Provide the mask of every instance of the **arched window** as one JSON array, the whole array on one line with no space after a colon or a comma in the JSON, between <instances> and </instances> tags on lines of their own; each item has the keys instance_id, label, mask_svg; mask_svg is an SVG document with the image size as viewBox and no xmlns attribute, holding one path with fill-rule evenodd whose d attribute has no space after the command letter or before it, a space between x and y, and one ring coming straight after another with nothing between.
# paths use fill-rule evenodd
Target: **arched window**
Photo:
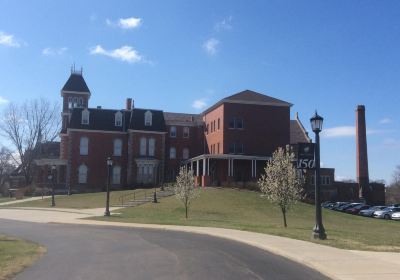
<instances>
[{"instance_id":1,"label":"arched window","mask_svg":"<svg viewBox=\"0 0 400 280\"><path fill-rule=\"evenodd\" d=\"M115 139L114 142L114 156L121 156L122 152L122 140L120 139Z\"/></svg>"},{"instance_id":2,"label":"arched window","mask_svg":"<svg viewBox=\"0 0 400 280\"><path fill-rule=\"evenodd\" d=\"M184 159L188 159L189 157L189 149L188 148L184 148L182 154L182 158Z\"/></svg>"},{"instance_id":3,"label":"arched window","mask_svg":"<svg viewBox=\"0 0 400 280\"><path fill-rule=\"evenodd\" d=\"M115 126L122 126L122 114L119 110L115 115Z\"/></svg>"},{"instance_id":4,"label":"arched window","mask_svg":"<svg viewBox=\"0 0 400 280\"><path fill-rule=\"evenodd\" d=\"M87 137L81 137L80 140L80 155L88 155L88 143L89 141Z\"/></svg>"},{"instance_id":5,"label":"arched window","mask_svg":"<svg viewBox=\"0 0 400 280\"><path fill-rule=\"evenodd\" d=\"M78 103L78 99L79 98L75 97L73 99L73 106L74 108L77 107Z\"/></svg>"},{"instance_id":6,"label":"arched window","mask_svg":"<svg viewBox=\"0 0 400 280\"><path fill-rule=\"evenodd\" d=\"M170 147L170 159L175 159L176 157L176 148L174 147Z\"/></svg>"},{"instance_id":7,"label":"arched window","mask_svg":"<svg viewBox=\"0 0 400 280\"><path fill-rule=\"evenodd\" d=\"M90 114L89 110L85 109L83 110L82 111L82 118L81 123L83 124L87 124L85 125L89 124L89 114Z\"/></svg>"},{"instance_id":8,"label":"arched window","mask_svg":"<svg viewBox=\"0 0 400 280\"><path fill-rule=\"evenodd\" d=\"M80 108L84 107L83 104L83 99L81 96L78 100L78 107L80 107Z\"/></svg>"},{"instance_id":9,"label":"arched window","mask_svg":"<svg viewBox=\"0 0 400 280\"><path fill-rule=\"evenodd\" d=\"M155 156L155 140L154 138L150 138L149 141L149 156Z\"/></svg>"},{"instance_id":10,"label":"arched window","mask_svg":"<svg viewBox=\"0 0 400 280\"><path fill-rule=\"evenodd\" d=\"M185 138L189 138L189 127L184 127L183 130L183 137Z\"/></svg>"},{"instance_id":11,"label":"arched window","mask_svg":"<svg viewBox=\"0 0 400 280\"><path fill-rule=\"evenodd\" d=\"M140 155L142 156L146 156L146 145L147 139L145 137L141 137L143 138L140 138Z\"/></svg>"},{"instance_id":12,"label":"arched window","mask_svg":"<svg viewBox=\"0 0 400 280\"><path fill-rule=\"evenodd\" d=\"M174 137L176 137L176 133L177 131L176 126L171 126L170 129L170 137L176 138Z\"/></svg>"},{"instance_id":13,"label":"arched window","mask_svg":"<svg viewBox=\"0 0 400 280\"><path fill-rule=\"evenodd\" d=\"M121 182L121 167L119 166L113 166L112 173L112 183L115 184L120 184Z\"/></svg>"},{"instance_id":14,"label":"arched window","mask_svg":"<svg viewBox=\"0 0 400 280\"><path fill-rule=\"evenodd\" d=\"M84 164L83 164L79 166L78 171L78 183L83 184L87 183L87 173L88 169L86 165Z\"/></svg>"},{"instance_id":15,"label":"arched window","mask_svg":"<svg viewBox=\"0 0 400 280\"><path fill-rule=\"evenodd\" d=\"M152 126L152 113L150 111L146 111L145 114L145 126Z\"/></svg>"}]
</instances>

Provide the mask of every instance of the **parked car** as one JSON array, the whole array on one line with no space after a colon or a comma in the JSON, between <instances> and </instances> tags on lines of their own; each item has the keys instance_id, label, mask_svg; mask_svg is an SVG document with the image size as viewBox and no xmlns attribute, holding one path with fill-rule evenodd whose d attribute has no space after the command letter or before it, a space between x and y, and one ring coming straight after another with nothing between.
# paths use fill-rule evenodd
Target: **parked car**
<instances>
[{"instance_id":1,"label":"parked car","mask_svg":"<svg viewBox=\"0 0 400 280\"><path fill-rule=\"evenodd\" d=\"M344 212L348 209L359 205L363 203L351 203L343 205L336 209L339 211Z\"/></svg>"},{"instance_id":2,"label":"parked car","mask_svg":"<svg viewBox=\"0 0 400 280\"><path fill-rule=\"evenodd\" d=\"M346 204L349 204L349 202L336 202L332 207L331 209L337 211L338 208Z\"/></svg>"},{"instance_id":3,"label":"parked car","mask_svg":"<svg viewBox=\"0 0 400 280\"><path fill-rule=\"evenodd\" d=\"M356 215L357 214L362 210L367 209L369 209L371 206L370 205L360 204L358 205L357 205L353 207L348 208L344 211L347 213Z\"/></svg>"},{"instance_id":4,"label":"parked car","mask_svg":"<svg viewBox=\"0 0 400 280\"><path fill-rule=\"evenodd\" d=\"M328 209L331 209L335 204L334 202L330 202L329 201L321 203L321 207Z\"/></svg>"},{"instance_id":5,"label":"parked car","mask_svg":"<svg viewBox=\"0 0 400 280\"><path fill-rule=\"evenodd\" d=\"M391 214L394 212L400 212L400 207L386 207L385 209L376 211L374 212L373 217L378 218L391 219Z\"/></svg>"},{"instance_id":6,"label":"parked car","mask_svg":"<svg viewBox=\"0 0 400 280\"><path fill-rule=\"evenodd\" d=\"M374 206L367 209L361 210L360 211L358 214L362 216L368 217L372 217L374 212L380 210L382 210L388 207L386 206Z\"/></svg>"},{"instance_id":7,"label":"parked car","mask_svg":"<svg viewBox=\"0 0 400 280\"><path fill-rule=\"evenodd\" d=\"M395 212L391 213L391 219L394 220L400 220L400 212Z\"/></svg>"}]
</instances>

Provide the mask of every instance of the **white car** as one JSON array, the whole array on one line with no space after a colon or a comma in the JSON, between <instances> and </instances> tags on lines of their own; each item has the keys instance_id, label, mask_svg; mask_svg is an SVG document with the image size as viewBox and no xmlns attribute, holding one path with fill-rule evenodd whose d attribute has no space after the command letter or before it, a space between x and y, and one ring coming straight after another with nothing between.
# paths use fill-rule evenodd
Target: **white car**
<instances>
[{"instance_id":1,"label":"white car","mask_svg":"<svg viewBox=\"0 0 400 280\"><path fill-rule=\"evenodd\" d=\"M400 220L400 212L393 212L391 215L391 219L396 220Z\"/></svg>"},{"instance_id":2,"label":"white car","mask_svg":"<svg viewBox=\"0 0 400 280\"><path fill-rule=\"evenodd\" d=\"M385 208L386 209L376 211L373 213L373 217L377 218L386 219L391 219L391 214L395 212L400 212L400 207L391 207L392 206Z\"/></svg>"}]
</instances>

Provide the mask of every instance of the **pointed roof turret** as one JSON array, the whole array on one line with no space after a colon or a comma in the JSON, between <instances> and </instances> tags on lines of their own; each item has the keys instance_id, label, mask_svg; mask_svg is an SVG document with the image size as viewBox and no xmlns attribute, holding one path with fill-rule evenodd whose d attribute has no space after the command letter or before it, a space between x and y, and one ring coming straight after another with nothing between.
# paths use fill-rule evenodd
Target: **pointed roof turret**
<instances>
[{"instance_id":1,"label":"pointed roof turret","mask_svg":"<svg viewBox=\"0 0 400 280\"><path fill-rule=\"evenodd\" d=\"M86 94L90 95L90 91L83 77L82 73L82 69L79 71L77 71L73 68L71 68L71 74L69 78L63 87L61 91L61 94L66 93L71 93Z\"/></svg>"}]
</instances>

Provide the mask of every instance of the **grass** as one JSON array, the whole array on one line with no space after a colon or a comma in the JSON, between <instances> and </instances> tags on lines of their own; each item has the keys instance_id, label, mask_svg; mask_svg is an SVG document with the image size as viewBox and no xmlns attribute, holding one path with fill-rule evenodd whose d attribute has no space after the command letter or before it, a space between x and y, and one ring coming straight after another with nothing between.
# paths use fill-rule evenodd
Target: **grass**
<instances>
[{"instance_id":1,"label":"grass","mask_svg":"<svg viewBox=\"0 0 400 280\"><path fill-rule=\"evenodd\" d=\"M64 195L55 197L56 208L65 208L80 209L99 208L104 207L106 202L106 192L100 192L96 193L74 194L70 196ZM116 205L120 204L119 198L123 195L132 194L134 191L136 194L136 199L144 198L146 193L147 196L151 196L153 192L153 189L139 189L135 190L115 191L110 192L110 206ZM21 202L17 204L7 205L7 207L36 207L51 208L51 198L46 198L33 201Z\"/></svg>"},{"instance_id":2,"label":"grass","mask_svg":"<svg viewBox=\"0 0 400 280\"><path fill-rule=\"evenodd\" d=\"M241 190L206 188L196 200L194 200L189 211L189 219L185 220L185 211L183 205L174 197L162 198L158 204L149 203L135 207L121 209L117 211L122 214L109 217L98 217L97 220L104 220L118 222L164 224L229 228L270 234L319 243L340 248L362 250L400 252L400 222L374 219L341 213L323 209L323 221L328 237L326 241L312 240L311 235L315 219L315 209L313 205L298 203L287 214L288 228L284 228L281 210L272 205L258 193L249 191Z\"/></svg>"},{"instance_id":3,"label":"grass","mask_svg":"<svg viewBox=\"0 0 400 280\"><path fill-rule=\"evenodd\" d=\"M15 200L15 198L4 197L0 197L0 203L7 202L13 200Z\"/></svg>"},{"instance_id":4,"label":"grass","mask_svg":"<svg viewBox=\"0 0 400 280\"><path fill-rule=\"evenodd\" d=\"M3 235L0 235L0 280L11 279L19 272L23 270L26 267L30 265L42 256L46 252L45 248L37 244L26 241Z\"/></svg>"}]
</instances>

